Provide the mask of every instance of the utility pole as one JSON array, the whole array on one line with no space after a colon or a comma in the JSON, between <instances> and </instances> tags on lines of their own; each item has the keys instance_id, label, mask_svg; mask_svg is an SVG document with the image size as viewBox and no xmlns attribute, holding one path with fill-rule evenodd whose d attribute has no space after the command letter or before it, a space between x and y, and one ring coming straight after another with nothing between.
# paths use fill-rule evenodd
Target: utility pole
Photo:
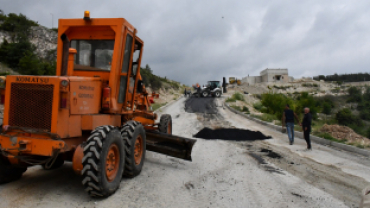
<instances>
[{"instance_id":1,"label":"utility pole","mask_svg":"<svg viewBox=\"0 0 370 208\"><path fill-rule=\"evenodd\" d=\"M53 27L53 15L54 14L50 13L52 17L52 29Z\"/></svg>"}]
</instances>

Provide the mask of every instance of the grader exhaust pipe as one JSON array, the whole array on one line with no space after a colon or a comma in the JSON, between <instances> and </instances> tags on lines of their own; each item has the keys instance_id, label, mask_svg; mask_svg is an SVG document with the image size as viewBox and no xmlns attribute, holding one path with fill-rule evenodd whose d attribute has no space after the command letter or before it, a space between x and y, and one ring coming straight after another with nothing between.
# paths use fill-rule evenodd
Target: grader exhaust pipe
<instances>
[{"instance_id":1,"label":"grader exhaust pipe","mask_svg":"<svg viewBox=\"0 0 370 208\"><path fill-rule=\"evenodd\" d=\"M156 131L146 131L146 146L147 150L159 153L178 158L190 161L192 161L191 153L192 151L193 145L195 144L196 140L182 137L174 135L170 135L165 133L163 133Z\"/></svg>"}]
</instances>

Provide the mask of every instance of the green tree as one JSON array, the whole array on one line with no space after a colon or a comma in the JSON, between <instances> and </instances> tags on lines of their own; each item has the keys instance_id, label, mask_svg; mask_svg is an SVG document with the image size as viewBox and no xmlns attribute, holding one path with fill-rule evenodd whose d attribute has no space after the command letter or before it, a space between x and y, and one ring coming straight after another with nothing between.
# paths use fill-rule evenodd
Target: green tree
<instances>
[{"instance_id":1,"label":"green tree","mask_svg":"<svg viewBox=\"0 0 370 208\"><path fill-rule=\"evenodd\" d=\"M34 21L28 19L25 15L21 14L18 15L14 13L9 13L3 21L5 21L0 26L0 30L2 30L10 32L14 34L13 39L13 41L21 41L27 39L28 36L30 31L31 26L38 26L38 23Z\"/></svg>"},{"instance_id":2,"label":"green tree","mask_svg":"<svg viewBox=\"0 0 370 208\"><path fill-rule=\"evenodd\" d=\"M32 53L35 51L35 47L27 40L23 40L19 42L15 43L8 43L5 39L4 41L0 46L0 61L5 63L11 68L17 69L18 67L19 62L22 57L29 52Z\"/></svg>"},{"instance_id":3,"label":"green tree","mask_svg":"<svg viewBox=\"0 0 370 208\"><path fill-rule=\"evenodd\" d=\"M44 73L43 68L42 70L40 62L37 56L33 53L28 51L25 54L19 61L19 66L18 64L19 72L23 74L36 75L40 75Z\"/></svg>"}]
</instances>

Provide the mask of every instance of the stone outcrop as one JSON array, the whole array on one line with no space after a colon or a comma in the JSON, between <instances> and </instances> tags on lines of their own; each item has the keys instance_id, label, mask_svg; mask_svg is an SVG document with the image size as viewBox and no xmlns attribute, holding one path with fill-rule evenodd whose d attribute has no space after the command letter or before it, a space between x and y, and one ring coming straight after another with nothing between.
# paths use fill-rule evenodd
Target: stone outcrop
<instances>
[{"instance_id":1,"label":"stone outcrop","mask_svg":"<svg viewBox=\"0 0 370 208\"><path fill-rule=\"evenodd\" d=\"M32 44L36 46L36 50L35 53L40 57L46 59L56 59L57 38L58 36L57 32L54 31L47 28L43 26L32 26L30 30L29 37L29 39ZM0 31L0 44L2 43L4 39L8 41L8 42L12 42L12 35L10 32L4 31Z\"/></svg>"},{"instance_id":2,"label":"stone outcrop","mask_svg":"<svg viewBox=\"0 0 370 208\"><path fill-rule=\"evenodd\" d=\"M32 26L31 29L29 37L31 43L35 45L37 49L36 48L36 53L39 57L46 58L50 58L54 57L56 59L57 38L58 36L57 32L54 31L42 26Z\"/></svg>"}]
</instances>

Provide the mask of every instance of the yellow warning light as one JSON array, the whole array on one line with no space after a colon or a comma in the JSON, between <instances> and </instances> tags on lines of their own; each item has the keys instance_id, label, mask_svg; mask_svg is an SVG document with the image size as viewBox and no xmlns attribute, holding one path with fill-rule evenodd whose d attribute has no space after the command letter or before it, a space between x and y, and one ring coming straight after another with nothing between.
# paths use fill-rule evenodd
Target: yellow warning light
<instances>
[{"instance_id":1,"label":"yellow warning light","mask_svg":"<svg viewBox=\"0 0 370 208\"><path fill-rule=\"evenodd\" d=\"M84 18L82 19L86 20L90 20L90 12L89 11L85 11L84 14Z\"/></svg>"}]
</instances>

